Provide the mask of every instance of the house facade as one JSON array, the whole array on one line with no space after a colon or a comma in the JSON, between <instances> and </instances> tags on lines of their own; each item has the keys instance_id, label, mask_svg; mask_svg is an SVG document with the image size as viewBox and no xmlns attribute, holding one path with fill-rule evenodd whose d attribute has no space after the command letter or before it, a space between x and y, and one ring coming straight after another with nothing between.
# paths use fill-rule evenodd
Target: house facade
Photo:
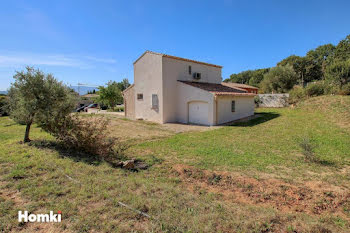
<instances>
[{"instance_id":1,"label":"house facade","mask_svg":"<svg viewBox=\"0 0 350 233\"><path fill-rule=\"evenodd\" d=\"M235 88L222 84L221 70L221 66L211 64L149 51L147 51L134 62L134 84L123 92L125 109L125 116L134 119L142 119L162 123L174 122L207 125L217 125L249 116L254 114L254 93L248 93L247 90L240 88Z\"/></svg>"}]
</instances>

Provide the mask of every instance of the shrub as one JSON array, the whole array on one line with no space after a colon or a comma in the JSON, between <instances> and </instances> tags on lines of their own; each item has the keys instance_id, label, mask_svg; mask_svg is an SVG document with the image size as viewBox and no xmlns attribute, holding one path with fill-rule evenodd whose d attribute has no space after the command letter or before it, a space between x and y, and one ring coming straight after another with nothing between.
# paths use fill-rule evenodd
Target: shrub
<instances>
[{"instance_id":1,"label":"shrub","mask_svg":"<svg viewBox=\"0 0 350 233\"><path fill-rule=\"evenodd\" d=\"M294 86L292 90L289 93L289 104L295 104L301 101L301 100L305 99L306 95L305 93L305 89L300 86Z\"/></svg>"},{"instance_id":2,"label":"shrub","mask_svg":"<svg viewBox=\"0 0 350 233\"><path fill-rule=\"evenodd\" d=\"M318 159L314 153L314 149L315 147L311 142L311 140L307 137L303 137L305 138L302 138L299 144L300 148L301 147L303 155L304 155L306 161L309 162L318 162Z\"/></svg>"},{"instance_id":3,"label":"shrub","mask_svg":"<svg viewBox=\"0 0 350 233\"><path fill-rule=\"evenodd\" d=\"M340 89L341 90L339 85L334 83L335 82L325 81L324 86L324 90L325 94L332 95L336 95L340 93Z\"/></svg>"},{"instance_id":4,"label":"shrub","mask_svg":"<svg viewBox=\"0 0 350 233\"><path fill-rule=\"evenodd\" d=\"M348 84L343 85L340 91L339 92L340 95L350 95L350 83L346 83Z\"/></svg>"},{"instance_id":5,"label":"shrub","mask_svg":"<svg viewBox=\"0 0 350 233\"><path fill-rule=\"evenodd\" d=\"M7 108L7 97L5 96L0 96L0 116L8 116L8 112L6 106Z\"/></svg>"},{"instance_id":6,"label":"shrub","mask_svg":"<svg viewBox=\"0 0 350 233\"><path fill-rule=\"evenodd\" d=\"M259 106L262 102L259 96L257 94L254 98L254 102L256 107L260 107Z\"/></svg>"},{"instance_id":7,"label":"shrub","mask_svg":"<svg viewBox=\"0 0 350 233\"><path fill-rule=\"evenodd\" d=\"M325 73L325 79L329 81L335 83L340 86L344 85L349 82L350 82L350 59L342 61L343 60L336 60L332 62L329 66L327 66Z\"/></svg>"},{"instance_id":8,"label":"shrub","mask_svg":"<svg viewBox=\"0 0 350 233\"><path fill-rule=\"evenodd\" d=\"M308 97L319 96L325 94L325 86L323 82L315 82L310 84L305 88L305 92Z\"/></svg>"},{"instance_id":9,"label":"shrub","mask_svg":"<svg viewBox=\"0 0 350 233\"><path fill-rule=\"evenodd\" d=\"M106 118L102 117L89 116L83 118L76 115L72 115L67 117L62 121L55 124L47 125L44 129L54 136L66 149L71 149L85 153L98 156L108 162L112 163L116 162L120 154L128 148L125 145L120 143L117 144L117 139L109 136L108 128L109 122Z\"/></svg>"},{"instance_id":10,"label":"shrub","mask_svg":"<svg viewBox=\"0 0 350 233\"><path fill-rule=\"evenodd\" d=\"M118 107L111 108L106 111L113 112L124 112L124 107L122 106L116 106Z\"/></svg>"}]
</instances>

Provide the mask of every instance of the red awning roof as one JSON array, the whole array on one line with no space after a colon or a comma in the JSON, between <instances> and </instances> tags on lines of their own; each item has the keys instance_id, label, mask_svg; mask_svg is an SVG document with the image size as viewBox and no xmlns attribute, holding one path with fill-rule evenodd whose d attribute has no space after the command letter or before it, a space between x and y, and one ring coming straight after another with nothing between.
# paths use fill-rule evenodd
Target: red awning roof
<instances>
[{"instance_id":1,"label":"red awning roof","mask_svg":"<svg viewBox=\"0 0 350 233\"><path fill-rule=\"evenodd\" d=\"M228 86L234 88L246 88L258 90L258 88L256 87L245 84L235 83L227 82L229 83L223 82L222 83L223 85Z\"/></svg>"},{"instance_id":2,"label":"red awning roof","mask_svg":"<svg viewBox=\"0 0 350 233\"><path fill-rule=\"evenodd\" d=\"M220 96L228 95L237 96L253 96L257 95L253 93L247 93L247 91L239 88L234 88L226 86L221 84L211 83L196 82L184 81L180 81L179 79L179 82L201 89L209 92L215 95Z\"/></svg>"}]
</instances>

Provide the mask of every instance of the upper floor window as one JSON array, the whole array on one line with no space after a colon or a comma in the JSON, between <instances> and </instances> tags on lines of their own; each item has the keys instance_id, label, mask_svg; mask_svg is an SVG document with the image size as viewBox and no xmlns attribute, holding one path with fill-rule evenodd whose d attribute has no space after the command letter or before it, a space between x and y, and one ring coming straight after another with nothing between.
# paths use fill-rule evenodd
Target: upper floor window
<instances>
[{"instance_id":1,"label":"upper floor window","mask_svg":"<svg viewBox=\"0 0 350 233\"><path fill-rule=\"evenodd\" d=\"M191 68L191 67L192 66L188 66L188 71L191 76L192 71Z\"/></svg>"},{"instance_id":2,"label":"upper floor window","mask_svg":"<svg viewBox=\"0 0 350 233\"><path fill-rule=\"evenodd\" d=\"M143 95L144 94L141 93L137 94L137 100L143 100Z\"/></svg>"},{"instance_id":3,"label":"upper floor window","mask_svg":"<svg viewBox=\"0 0 350 233\"><path fill-rule=\"evenodd\" d=\"M157 94L152 94L152 109L158 109L159 102Z\"/></svg>"}]
</instances>

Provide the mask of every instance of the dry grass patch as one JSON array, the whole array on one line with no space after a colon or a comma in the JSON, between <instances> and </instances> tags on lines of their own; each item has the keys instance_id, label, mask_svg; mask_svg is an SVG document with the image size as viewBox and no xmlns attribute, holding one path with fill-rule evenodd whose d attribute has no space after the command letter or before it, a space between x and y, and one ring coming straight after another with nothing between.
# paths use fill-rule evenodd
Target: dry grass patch
<instances>
[{"instance_id":1,"label":"dry grass patch","mask_svg":"<svg viewBox=\"0 0 350 233\"><path fill-rule=\"evenodd\" d=\"M289 183L276 179L258 179L246 176L239 173L216 171L214 172L183 165L176 165L173 167L175 176L181 178L189 189L193 191L198 187L214 193L222 195L226 201L248 204L259 205L269 207L273 207L279 211L292 213L293 212L305 213L313 215L317 215L329 213L335 214L345 219L350 220L350 190L318 181L310 181L303 184Z\"/></svg>"},{"instance_id":2,"label":"dry grass patch","mask_svg":"<svg viewBox=\"0 0 350 233\"><path fill-rule=\"evenodd\" d=\"M133 143L137 143L145 141L160 139L162 138L171 136L178 133L198 131L204 131L219 128L217 127L212 127L174 123L160 124L153 122L141 120L132 120L118 116L112 115L105 115L110 121L110 126L111 136L119 138L122 141L132 141ZM100 117L97 114L96 117Z\"/></svg>"}]
</instances>

